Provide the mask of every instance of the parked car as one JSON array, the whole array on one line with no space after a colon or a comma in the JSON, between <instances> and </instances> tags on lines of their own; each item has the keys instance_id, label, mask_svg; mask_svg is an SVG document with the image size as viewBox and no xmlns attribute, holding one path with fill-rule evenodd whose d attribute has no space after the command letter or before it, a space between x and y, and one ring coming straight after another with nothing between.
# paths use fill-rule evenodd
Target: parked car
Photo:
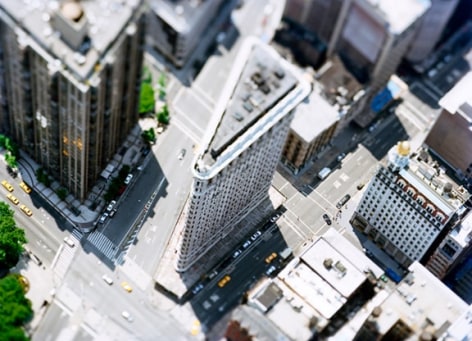
<instances>
[{"instance_id":1,"label":"parked car","mask_svg":"<svg viewBox=\"0 0 472 341\"><path fill-rule=\"evenodd\" d=\"M128 185L131 181L133 177L133 173L132 175L131 173L127 175L124 181L124 184Z\"/></svg>"},{"instance_id":2,"label":"parked car","mask_svg":"<svg viewBox=\"0 0 472 341\"><path fill-rule=\"evenodd\" d=\"M239 250L236 250L233 254L233 258L237 258L242 252L242 251L238 249Z\"/></svg>"},{"instance_id":3,"label":"parked car","mask_svg":"<svg viewBox=\"0 0 472 341\"><path fill-rule=\"evenodd\" d=\"M127 282L122 282L121 285L123 288L124 289L129 293L131 293L133 289L132 288Z\"/></svg>"},{"instance_id":4,"label":"parked car","mask_svg":"<svg viewBox=\"0 0 472 341\"><path fill-rule=\"evenodd\" d=\"M107 212L111 212L115 206L116 205L116 201L115 200L111 200L106 209Z\"/></svg>"},{"instance_id":5,"label":"parked car","mask_svg":"<svg viewBox=\"0 0 472 341\"><path fill-rule=\"evenodd\" d=\"M345 158L346 154L344 153L339 154L337 157L337 161L339 162L341 161Z\"/></svg>"},{"instance_id":6,"label":"parked car","mask_svg":"<svg viewBox=\"0 0 472 341\"><path fill-rule=\"evenodd\" d=\"M262 234L261 231L257 231L251 236L251 240L254 241Z\"/></svg>"},{"instance_id":7,"label":"parked car","mask_svg":"<svg viewBox=\"0 0 472 341\"><path fill-rule=\"evenodd\" d=\"M271 276L276 270L276 267L273 265L272 265L265 271L267 272L265 272L267 276Z\"/></svg>"},{"instance_id":8,"label":"parked car","mask_svg":"<svg viewBox=\"0 0 472 341\"><path fill-rule=\"evenodd\" d=\"M201 291L204 287L205 286L201 283L197 284L192 290L192 293L195 294L196 294Z\"/></svg>"},{"instance_id":9,"label":"parked car","mask_svg":"<svg viewBox=\"0 0 472 341\"><path fill-rule=\"evenodd\" d=\"M99 220L100 225L101 224L105 223L105 222L109 215L106 211L105 213L103 213Z\"/></svg>"},{"instance_id":10,"label":"parked car","mask_svg":"<svg viewBox=\"0 0 472 341\"><path fill-rule=\"evenodd\" d=\"M250 240L246 240L243 244L243 248L245 249L250 246L251 242Z\"/></svg>"}]
</instances>

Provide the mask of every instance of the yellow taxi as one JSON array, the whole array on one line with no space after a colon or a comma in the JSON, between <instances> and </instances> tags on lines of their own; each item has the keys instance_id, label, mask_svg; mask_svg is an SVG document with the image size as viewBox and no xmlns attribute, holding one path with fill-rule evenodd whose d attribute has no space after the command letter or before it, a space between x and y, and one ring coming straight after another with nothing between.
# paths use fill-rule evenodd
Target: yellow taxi
<instances>
[{"instance_id":1,"label":"yellow taxi","mask_svg":"<svg viewBox=\"0 0 472 341\"><path fill-rule=\"evenodd\" d=\"M6 180L3 180L1 183L5 189L6 189L10 192L12 192L14 189L12 185Z\"/></svg>"},{"instance_id":2,"label":"yellow taxi","mask_svg":"<svg viewBox=\"0 0 472 341\"><path fill-rule=\"evenodd\" d=\"M32 211L27 207L23 204L22 205L21 203L20 208L27 216L32 216Z\"/></svg>"},{"instance_id":3,"label":"yellow taxi","mask_svg":"<svg viewBox=\"0 0 472 341\"><path fill-rule=\"evenodd\" d=\"M122 282L121 285L128 293L131 293L133 289L132 288L127 282Z\"/></svg>"},{"instance_id":4,"label":"yellow taxi","mask_svg":"<svg viewBox=\"0 0 472 341\"><path fill-rule=\"evenodd\" d=\"M229 275L225 275L218 283L218 287L222 288L223 287L231 280L231 277Z\"/></svg>"},{"instance_id":5,"label":"yellow taxi","mask_svg":"<svg viewBox=\"0 0 472 341\"><path fill-rule=\"evenodd\" d=\"M10 193L6 195L8 196L7 197L13 204L18 205L19 201L17 198Z\"/></svg>"},{"instance_id":6,"label":"yellow taxi","mask_svg":"<svg viewBox=\"0 0 472 341\"><path fill-rule=\"evenodd\" d=\"M31 188L24 182L22 182L21 181L20 186L28 195L31 191Z\"/></svg>"},{"instance_id":7,"label":"yellow taxi","mask_svg":"<svg viewBox=\"0 0 472 341\"><path fill-rule=\"evenodd\" d=\"M266 256L265 262L268 264L272 262L277 256L277 253L274 252L272 253L267 257Z\"/></svg>"}]
</instances>

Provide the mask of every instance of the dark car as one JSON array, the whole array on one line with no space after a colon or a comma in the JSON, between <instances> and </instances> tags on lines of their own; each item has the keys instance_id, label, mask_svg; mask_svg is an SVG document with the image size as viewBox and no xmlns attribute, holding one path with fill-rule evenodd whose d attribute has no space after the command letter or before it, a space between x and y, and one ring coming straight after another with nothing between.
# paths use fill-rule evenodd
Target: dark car
<instances>
[{"instance_id":1,"label":"dark car","mask_svg":"<svg viewBox=\"0 0 472 341\"><path fill-rule=\"evenodd\" d=\"M346 194L343 198L342 197L340 201L339 199L339 201L336 205L337 209L341 209L342 207L343 206L348 202L351 197L349 194Z\"/></svg>"},{"instance_id":2,"label":"dark car","mask_svg":"<svg viewBox=\"0 0 472 341\"><path fill-rule=\"evenodd\" d=\"M323 218L327 224L327 225L331 225L332 223L332 222L328 215L326 213L322 215Z\"/></svg>"}]
</instances>

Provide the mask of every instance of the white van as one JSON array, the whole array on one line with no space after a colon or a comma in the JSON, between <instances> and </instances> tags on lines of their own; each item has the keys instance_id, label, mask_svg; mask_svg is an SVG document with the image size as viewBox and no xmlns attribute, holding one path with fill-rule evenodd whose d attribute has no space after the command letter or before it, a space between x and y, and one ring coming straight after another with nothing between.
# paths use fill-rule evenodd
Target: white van
<instances>
[{"instance_id":1,"label":"white van","mask_svg":"<svg viewBox=\"0 0 472 341\"><path fill-rule=\"evenodd\" d=\"M324 180L331 172L331 169L327 167L324 167L317 175L317 176L320 180Z\"/></svg>"}]
</instances>

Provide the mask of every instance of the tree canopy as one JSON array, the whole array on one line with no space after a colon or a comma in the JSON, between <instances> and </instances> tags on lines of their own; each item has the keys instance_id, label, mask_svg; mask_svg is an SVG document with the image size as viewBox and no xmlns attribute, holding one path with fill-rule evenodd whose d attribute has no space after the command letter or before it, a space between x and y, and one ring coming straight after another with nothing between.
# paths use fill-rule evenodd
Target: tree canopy
<instances>
[{"instance_id":1,"label":"tree canopy","mask_svg":"<svg viewBox=\"0 0 472 341\"><path fill-rule=\"evenodd\" d=\"M26 323L31 319L33 313L30 300L25 297L24 290L16 275L8 275L0 280L0 341L7 341L16 340L20 341L28 339L22 327Z\"/></svg>"},{"instance_id":2,"label":"tree canopy","mask_svg":"<svg viewBox=\"0 0 472 341\"><path fill-rule=\"evenodd\" d=\"M9 205L4 202L0 202L0 270L7 270L16 265L23 250L23 246L26 242L24 230L17 227L13 217L13 210L10 209Z\"/></svg>"}]
</instances>

